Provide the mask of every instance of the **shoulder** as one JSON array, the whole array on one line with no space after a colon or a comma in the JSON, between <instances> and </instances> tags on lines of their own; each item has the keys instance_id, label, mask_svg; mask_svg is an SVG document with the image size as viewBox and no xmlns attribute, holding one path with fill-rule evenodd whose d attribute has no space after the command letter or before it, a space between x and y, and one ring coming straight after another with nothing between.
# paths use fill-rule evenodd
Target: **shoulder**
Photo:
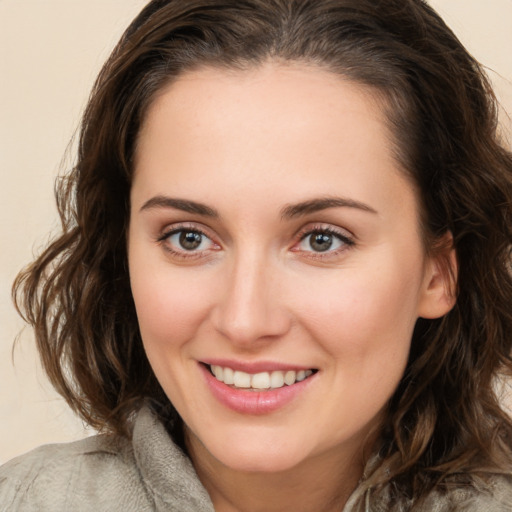
<instances>
[{"instance_id":1,"label":"shoulder","mask_svg":"<svg viewBox=\"0 0 512 512\"><path fill-rule=\"evenodd\" d=\"M507 475L495 475L487 478L485 482L477 483L471 492L467 492L459 498L464 501L467 506L466 510L477 512L508 512L512 511L512 473Z\"/></svg>"},{"instance_id":2,"label":"shoulder","mask_svg":"<svg viewBox=\"0 0 512 512\"><path fill-rule=\"evenodd\" d=\"M0 503L10 511L60 511L84 508L73 505L88 502L91 510L97 505L104 507L111 503L109 510L121 510L122 503L131 504L122 510L150 510L145 505L140 478L135 461L130 441L116 436L95 436L69 444L46 445L14 459L0 467Z\"/></svg>"},{"instance_id":3,"label":"shoulder","mask_svg":"<svg viewBox=\"0 0 512 512\"><path fill-rule=\"evenodd\" d=\"M374 512L438 512L512 512L512 474L492 474L480 479L474 479L471 483L467 476L463 478L458 475L439 484L420 500L413 500L404 496L398 496L393 493L390 485L385 486L382 491L372 498L370 490L366 499L371 504L371 508L364 509ZM354 504L360 502L361 495L355 497L352 506L346 508L343 512L352 512L360 509Z\"/></svg>"},{"instance_id":4,"label":"shoulder","mask_svg":"<svg viewBox=\"0 0 512 512\"><path fill-rule=\"evenodd\" d=\"M476 481L471 485L450 484L441 486L428 495L420 510L446 512L456 510L463 510L467 512L508 512L512 511L512 475L493 475L487 477L483 480Z\"/></svg>"}]
</instances>

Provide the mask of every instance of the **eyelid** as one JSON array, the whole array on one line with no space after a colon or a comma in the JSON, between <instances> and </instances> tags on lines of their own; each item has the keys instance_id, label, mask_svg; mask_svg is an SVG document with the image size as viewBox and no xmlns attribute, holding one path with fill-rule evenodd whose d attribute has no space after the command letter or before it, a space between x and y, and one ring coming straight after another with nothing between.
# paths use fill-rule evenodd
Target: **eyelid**
<instances>
[{"instance_id":1,"label":"eyelid","mask_svg":"<svg viewBox=\"0 0 512 512\"><path fill-rule=\"evenodd\" d=\"M169 225L162 229L156 239L157 243L161 244L165 251L176 257L183 259L191 258L198 259L206 257L213 250L220 250L220 245L210 233L210 230L201 225L193 222L179 222L174 224ZM173 247L166 242L171 236L184 231L195 232L208 239L212 243L213 247L204 250L194 251L181 250Z\"/></svg>"},{"instance_id":2,"label":"eyelid","mask_svg":"<svg viewBox=\"0 0 512 512\"><path fill-rule=\"evenodd\" d=\"M310 258L323 259L336 256L348 250L356 244L356 237L349 231L343 228L338 227L331 224L319 223L312 224L309 224L303 227L297 232L296 237L299 240L293 244L292 251L306 253ZM343 247L333 250L329 250L324 252L306 251L297 248L301 242L314 233L326 233L335 236L343 243Z\"/></svg>"},{"instance_id":3,"label":"eyelid","mask_svg":"<svg viewBox=\"0 0 512 512\"><path fill-rule=\"evenodd\" d=\"M181 231L185 231L187 230L197 232L213 240L216 236L212 234L210 229L202 224L197 222L186 221L184 222L176 222L168 224L164 227L159 230L159 234L157 236L157 241L163 240L172 234Z\"/></svg>"},{"instance_id":4,"label":"eyelid","mask_svg":"<svg viewBox=\"0 0 512 512\"><path fill-rule=\"evenodd\" d=\"M309 223L301 228L297 233L296 237L302 240L304 238L308 235L315 232L325 232L330 233L341 238L341 239L350 241L355 243L356 238L354 234L347 229L343 228L327 223L320 222L318 223Z\"/></svg>"}]
</instances>

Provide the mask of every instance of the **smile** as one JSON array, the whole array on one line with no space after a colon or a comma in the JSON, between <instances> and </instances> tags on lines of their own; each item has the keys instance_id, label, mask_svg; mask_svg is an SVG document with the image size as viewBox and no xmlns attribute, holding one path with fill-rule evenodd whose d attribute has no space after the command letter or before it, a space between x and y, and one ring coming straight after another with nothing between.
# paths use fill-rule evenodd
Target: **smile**
<instances>
[{"instance_id":1,"label":"smile","mask_svg":"<svg viewBox=\"0 0 512 512\"><path fill-rule=\"evenodd\" d=\"M292 370L272 362L259 362L249 363L237 362L235 368L227 362L213 361L199 364L199 368L204 377L207 387L215 398L224 406L237 413L256 415L269 414L290 405L299 397L307 396L319 381L318 377L320 373L319 369L296 368Z\"/></svg>"},{"instance_id":2,"label":"smile","mask_svg":"<svg viewBox=\"0 0 512 512\"><path fill-rule=\"evenodd\" d=\"M312 369L295 371L294 370L282 371L260 372L253 374L216 365L211 365L209 368L212 375L219 381L233 388L258 391L276 389L295 384L304 380L312 375L317 371Z\"/></svg>"}]
</instances>

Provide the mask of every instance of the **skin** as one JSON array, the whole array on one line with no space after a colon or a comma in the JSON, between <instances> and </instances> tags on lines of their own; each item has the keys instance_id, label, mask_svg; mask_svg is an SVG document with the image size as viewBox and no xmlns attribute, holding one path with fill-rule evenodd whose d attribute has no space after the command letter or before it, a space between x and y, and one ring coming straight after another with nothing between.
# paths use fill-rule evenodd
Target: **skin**
<instances>
[{"instance_id":1,"label":"skin","mask_svg":"<svg viewBox=\"0 0 512 512\"><path fill-rule=\"evenodd\" d=\"M419 316L433 318L443 315L454 305L438 261L425 253L420 232L417 193L395 160L382 108L371 91L320 68L295 63L286 65L271 62L249 71L230 71L206 68L184 74L160 93L150 108L138 140L128 244L131 283L144 345L155 375L186 424L187 443L194 464L218 512L275 510L316 511L340 510L362 475L365 445L371 443L386 405L404 372L415 322ZM198 363L212 357L248 362L270 361L318 369L314 379L294 400L270 414L254 415L234 411L217 401L206 385ZM290 205L333 197L349 200L347 204L290 214ZM184 211L163 196L201 203L217 213ZM312 242L311 232L333 231L331 248L320 252ZM199 248L186 251L180 243L179 235L189 231L203 233ZM167 237L171 230L183 230Z\"/></svg>"}]
</instances>

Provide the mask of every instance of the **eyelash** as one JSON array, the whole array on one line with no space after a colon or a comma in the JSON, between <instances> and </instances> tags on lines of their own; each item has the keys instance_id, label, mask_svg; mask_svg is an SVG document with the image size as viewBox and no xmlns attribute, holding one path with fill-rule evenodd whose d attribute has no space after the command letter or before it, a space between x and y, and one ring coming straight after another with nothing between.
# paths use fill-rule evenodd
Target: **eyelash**
<instances>
[{"instance_id":1,"label":"eyelash","mask_svg":"<svg viewBox=\"0 0 512 512\"><path fill-rule=\"evenodd\" d=\"M322 225L317 225L312 227L308 227L298 233L299 241L297 245L301 243L314 234L320 234L329 235L335 238L343 244L340 248L333 250L328 250L324 252L316 251L303 251L309 253L308 257L315 259L324 259L338 256L338 255L354 246L355 246L355 240L346 234L333 228Z\"/></svg>"},{"instance_id":2,"label":"eyelash","mask_svg":"<svg viewBox=\"0 0 512 512\"><path fill-rule=\"evenodd\" d=\"M300 249L291 249L295 252L301 252L308 253L308 258L319 259L324 259L337 256L355 245L354 239L339 231L330 227L319 225L306 228L297 234L299 240L293 247L299 245L305 240L315 234L322 234L332 236L342 243L342 247L334 250L326 250L325 252L317 251L300 251ZM164 232L157 238L157 242L161 244L163 249L175 257L182 259L196 259L205 257L204 251L198 251L176 250L168 243L168 239L172 236L182 232L194 233L206 238L214 245L219 247L205 231L195 226L184 224L179 224Z\"/></svg>"},{"instance_id":3,"label":"eyelash","mask_svg":"<svg viewBox=\"0 0 512 512\"><path fill-rule=\"evenodd\" d=\"M182 259L195 259L204 257L201 251L196 251L176 250L167 242L170 237L176 234L185 232L188 233L194 233L206 238L211 241L212 244L219 245L212 241L211 237L206 234L205 231L195 226L182 224L180 225L176 225L163 233L157 238L157 242L162 245L163 249L175 257Z\"/></svg>"}]
</instances>

